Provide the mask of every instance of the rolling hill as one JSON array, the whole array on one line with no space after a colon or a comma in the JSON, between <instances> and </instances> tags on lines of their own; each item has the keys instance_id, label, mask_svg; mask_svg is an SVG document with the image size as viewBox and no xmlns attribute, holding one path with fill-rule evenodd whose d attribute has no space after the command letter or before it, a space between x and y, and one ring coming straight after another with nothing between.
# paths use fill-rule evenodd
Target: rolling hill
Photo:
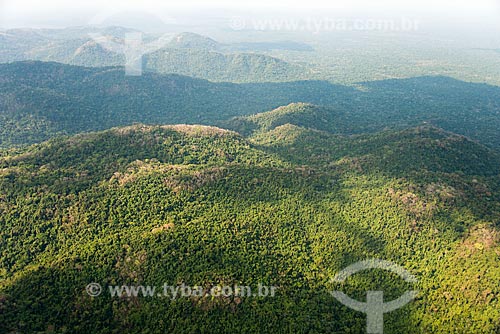
<instances>
[{"instance_id":1,"label":"rolling hill","mask_svg":"<svg viewBox=\"0 0 500 334\"><path fill-rule=\"evenodd\" d=\"M183 49L198 49L202 50L215 51L221 49L223 45L211 38L197 34L188 32L186 32L175 35L172 39L166 46L170 48Z\"/></svg>"},{"instance_id":2,"label":"rolling hill","mask_svg":"<svg viewBox=\"0 0 500 334\"><path fill-rule=\"evenodd\" d=\"M149 71L166 74L173 73L220 82L270 82L289 81L303 79L307 78L309 71L306 67L290 64L282 60L269 56L251 53L246 53L228 54L206 50L202 48L193 49L187 48L176 49L172 48L163 49L147 54L143 60L144 68Z\"/></svg>"}]
</instances>

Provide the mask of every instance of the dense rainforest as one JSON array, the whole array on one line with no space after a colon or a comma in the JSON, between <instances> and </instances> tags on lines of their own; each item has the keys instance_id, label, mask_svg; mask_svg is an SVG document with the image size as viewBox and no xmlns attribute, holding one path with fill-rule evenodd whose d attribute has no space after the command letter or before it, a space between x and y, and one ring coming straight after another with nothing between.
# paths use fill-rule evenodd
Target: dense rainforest
<instances>
[{"instance_id":1,"label":"dense rainforest","mask_svg":"<svg viewBox=\"0 0 500 334\"><path fill-rule=\"evenodd\" d=\"M289 117L307 104L283 107L279 115L259 115L249 118L263 128L248 136L214 127L187 125L165 126L138 125L57 139L29 147L3 152L0 161L1 216L0 289L0 332L111 333L213 332L224 333L303 333L318 332L357 333L365 331L365 315L342 306L327 292L339 288L362 301L367 289L384 288L386 298L397 297L410 288L420 290L417 300L403 308L385 315L386 333L490 333L500 330L499 296L500 156L489 148L459 135L428 126L346 137L307 126L311 115ZM213 284L265 284L278 287L275 298L196 297L178 298L88 296L84 289L89 282L98 282L104 286L119 284L182 284L207 287ZM388 259L405 267L419 279L413 287L391 273L376 270L354 276L339 287L330 282L335 273L351 263L373 257Z\"/></svg>"},{"instance_id":2,"label":"dense rainforest","mask_svg":"<svg viewBox=\"0 0 500 334\"><path fill-rule=\"evenodd\" d=\"M472 47L420 34L403 35L370 33L361 38L353 32L335 32L335 36L291 34L240 31L238 37L225 29L212 38L192 33L177 33L164 40L153 34L141 34L150 50L142 55L142 76L125 76L123 48L128 35L140 32L131 28L86 26L61 29L11 29L0 32L0 333L367 333L367 315L345 306L330 294L341 291L361 302L368 302L368 291L382 291L385 303L409 291L417 291L416 298L406 305L382 316L384 333L500 334L500 98L498 49ZM389 271L379 269L360 271L340 283L333 278L344 269L366 259L381 259L399 265L417 279L410 282ZM198 288L205 292L219 286L272 289L272 295L203 294L171 297L164 286ZM130 294L130 286L143 287Z\"/></svg>"},{"instance_id":3,"label":"dense rainforest","mask_svg":"<svg viewBox=\"0 0 500 334\"><path fill-rule=\"evenodd\" d=\"M182 123L212 125L224 127L233 117L264 112L291 103L304 102L323 106L322 111L314 111L323 125L319 129L346 135L380 131L387 128L403 128L422 125L426 123L463 135L492 147L500 147L498 132L500 125L500 87L483 84L468 83L445 77L426 77L360 83L362 87L358 88L332 84L328 82L307 80L294 82L237 84L231 83L216 83L179 75L147 73L137 77L124 75L123 67L89 68L42 62L17 62L0 65L0 147L8 147L41 142L53 136L108 129L115 126L125 126L135 123L160 124L175 124Z\"/></svg>"}]
</instances>

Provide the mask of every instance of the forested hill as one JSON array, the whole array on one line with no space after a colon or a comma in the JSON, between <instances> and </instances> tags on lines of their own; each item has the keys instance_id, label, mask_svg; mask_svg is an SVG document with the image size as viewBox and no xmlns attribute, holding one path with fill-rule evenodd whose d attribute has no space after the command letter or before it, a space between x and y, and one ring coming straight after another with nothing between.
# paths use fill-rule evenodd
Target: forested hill
<instances>
[{"instance_id":1,"label":"forested hill","mask_svg":"<svg viewBox=\"0 0 500 334\"><path fill-rule=\"evenodd\" d=\"M307 78L310 70L305 66L294 65L273 57L252 53L244 53L228 54L201 49L185 49L163 48L159 50L146 55L143 60L143 65L146 70L154 72L166 74L173 73L205 79L218 82L277 82L298 80Z\"/></svg>"},{"instance_id":2,"label":"forested hill","mask_svg":"<svg viewBox=\"0 0 500 334\"><path fill-rule=\"evenodd\" d=\"M467 174L489 176L500 175L500 155L497 151L459 135L453 134L432 126L424 126L397 131L388 130L373 134L358 135L346 137L286 123L264 132L259 132L249 138L251 142L267 151L276 153L284 159L299 164L306 164L324 168L335 168L340 166L362 170L377 171L393 176L401 177L420 176L429 176L436 172L442 172L461 175ZM339 162L332 165L332 160Z\"/></svg>"},{"instance_id":3,"label":"forested hill","mask_svg":"<svg viewBox=\"0 0 500 334\"><path fill-rule=\"evenodd\" d=\"M232 333L329 332L363 332L366 327L365 315L342 306L327 291L339 289L360 300L368 290L384 290L385 297L394 299L410 288L420 290L418 298L403 308L384 315L384 333L495 333L500 327L500 309L498 304L500 195L497 155L479 144L434 128L418 128L348 138L287 123L245 138L232 131L202 126L150 126L138 125L54 140L0 156L0 239L5 246L0 249L0 332L69 332L73 333L202 332ZM278 287L275 298L200 298L112 297L106 293L108 285L136 284L161 286L165 283L173 285L203 286L245 284L255 287L259 283ZM403 285L398 277L376 271L355 277L342 286L331 286L332 275L351 263L373 257L388 259L409 269L419 280L414 286ZM90 298L84 289L89 282L98 282L106 289L100 297ZM417 161L405 161L417 153L428 158ZM456 160L461 156L468 156L474 152L476 158Z\"/></svg>"},{"instance_id":4,"label":"forested hill","mask_svg":"<svg viewBox=\"0 0 500 334\"><path fill-rule=\"evenodd\" d=\"M354 125L346 113L341 110L304 103L293 103L288 105L279 107L271 111L248 116L242 116L233 118L223 123L225 127L232 129L244 135L248 135L271 130L283 125L290 124L305 128L340 134L347 134L356 131L351 127Z\"/></svg>"},{"instance_id":5,"label":"forested hill","mask_svg":"<svg viewBox=\"0 0 500 334\"><path fill-rule=\"evenodd\" d=\"M344 99L327 107L306 103L292 103L270 111L247 116L240 116L218 123L223 126L248 136L257 133L272 130L282 125L290 124L304 128L345 135L369 133L389 128L397 128L402 129L416 125L433 126L464 135L496 149L500 148L500 142L493 125L499 124L498 117L500 113L500 90L496 87L489 86L481 93L481 88L477 87L477 94L466 93L464 83L449 78L416 78L409 80L393 80L376 83L367 83L368 87L380 85L380 90L372 90L368 93L350 92L342 95ZM433 104L444 96L451 96L448 102L439 100L439 109ZM456 91L460 91L464 94L455 100ZM441 85L448 88L438 89ZM409 98L405 92L411 95Z\"/></svg>"},{"instance_id":6,"label":"forested hill","mask_svg":"<svg viewBox=\"0 0 500 334\"><path fill-rule=\"evenodd\" d=\"M321 111L323 130L345 134L351 134L380 131L385 128L403 128L420 125L426 122L497 148L500 147L500 139L498 135L500 106L500 88L481 84L473 84L442 77L431 77L363 83L364 89L359 90L322 81L305 81L278 83L257 83L247 84L215 83L183 76L146 73L139 77L125 76L121 67L93 68L79 67L54 63L30 62L0 64L0 147L39 142L60 134L72 134L84 131L102 130L116 126L130 125L135 122L154 124L197 123L209 125L222 125L232 117L260 113L294 102L313 103L327 108ZM324 110L331 110L332 115Z\"/></svg>"},{"instance_id":7,"label":"forested hill","mask_svg":"<svg viewBox=\"0 0 500 334\"><path fill-rule=\"evenodd\" d=\"M219 50L224 47L224 45L209 37L200 35L195 33L188 32L184 32L174 36L171 40L167 45L168 47L178 49L192 49L207 50L212 51Z\"/></svg>"}]
</instances>

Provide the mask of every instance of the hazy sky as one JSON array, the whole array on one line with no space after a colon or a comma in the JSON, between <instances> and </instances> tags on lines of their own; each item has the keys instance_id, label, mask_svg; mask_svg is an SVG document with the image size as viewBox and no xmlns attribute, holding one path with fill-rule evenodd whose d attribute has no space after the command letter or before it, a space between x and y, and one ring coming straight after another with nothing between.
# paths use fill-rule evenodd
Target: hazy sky
<instances>
[{"instance_id":1,"label":"hazy sky","mask_svg":"<svg viewBox=\"0 0 500 334\"><path fill-rule=\"evenodd\" d=\"M399 8L408 9L408 8L428 10L437 9L446 9L447 11L464 10L477 10L492 9L498 5L498 1L494 0L379 0L331 0L327 1L317 0L298 1L288 0L258 0L246 1L224 0L209 0L158 1L144 0L135 1L125 0L109 0L105 1L90 0L79 2L64 0L47 0L43 1L37 0L2 0L3 6L9 10L14 10L19 12L32 11L50 11L65 8L88 8L99 9L104 4L112 6L126 7L159 8L157 7L184 8L207 7L240 8L257 7L263 8L265 7L288 8L331 8L335 9L348 8L365 8L369 7L386 8Z\"/></svg>"},{"instance_id":2,"label":"hazy sky","mask_svg":"<svg viewBox=\"0 0 500 334\"><path fill-rule=\"evenodd\" d=\"M81 25L85 24L101 12L110 10L137 11L171 14L192 11L209 15L216 13L215 9L226 9L231 12L254 10L268 11L273 10L284 15L294 11L298 13L308 10L321 9L329 9L331 13L352 13L360 12L380 15L390 11L391 15L397 14L404 15L424 15L471 18L479 21L483 19L500 21L500 0L332 0L328 1L314 0L256 0L248 1L226 0L192 0L158 1L144 0L140 1L120 0L90 0L78 2L74 1L52 0L0 0L0 27ZM213 9L214 11L202 12L206 9Z\"/></svg>"}]
</instances>

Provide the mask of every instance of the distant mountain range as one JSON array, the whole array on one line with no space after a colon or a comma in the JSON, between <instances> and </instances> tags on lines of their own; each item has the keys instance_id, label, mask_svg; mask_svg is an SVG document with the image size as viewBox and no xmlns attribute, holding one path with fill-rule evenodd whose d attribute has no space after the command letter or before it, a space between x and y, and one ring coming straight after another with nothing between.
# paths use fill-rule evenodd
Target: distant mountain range
<instances>
[{"instance_id":1,"label":"distant mountain range","mask_svg":"<svg viewBox=\"0 0 500 334\"><path fill-rule=\"evenodd\" d=\"M291 64L279 59L265 55L253 53L266 50L287 48L307 50L309 46L291 42L281 42L222 44L208 37L192 33L183 33L171 36L170 40L163 37L157 41L154 36L143 34L144 43L151 49L146 48L143 58L143 70L152 72L182 74L214 81L246 82L287 81L307 78L310 69L303 65ZM0 62L9 62L27 60L52 61L68 64L91 67L114 66L122 66L126 63L124 53L119 51L125 46L127 33L138 33L134 30L118 27L97 28L81 27L82 28L52 29L20 29L8 30L0 33ZM152 48L148 43L157 43Z\"/></svg>"},{"instance_id":2,"label":"distant mountain range","mask_svg":"<svg viewBox=\"0 0 500 334\"><path fill-rule=\"evenodd\" d=\"M245 51L249 52L262 51L282 50L295 51L312 51L314 50L310 45L303 43L291 41L261 42L248 42L224 43L220 43L208 37L193 33L185 32L174 36L166 47L175 48L200 49L211 51L224 51L228 52L235 51Z\"/></svg>"}]
</instances>

